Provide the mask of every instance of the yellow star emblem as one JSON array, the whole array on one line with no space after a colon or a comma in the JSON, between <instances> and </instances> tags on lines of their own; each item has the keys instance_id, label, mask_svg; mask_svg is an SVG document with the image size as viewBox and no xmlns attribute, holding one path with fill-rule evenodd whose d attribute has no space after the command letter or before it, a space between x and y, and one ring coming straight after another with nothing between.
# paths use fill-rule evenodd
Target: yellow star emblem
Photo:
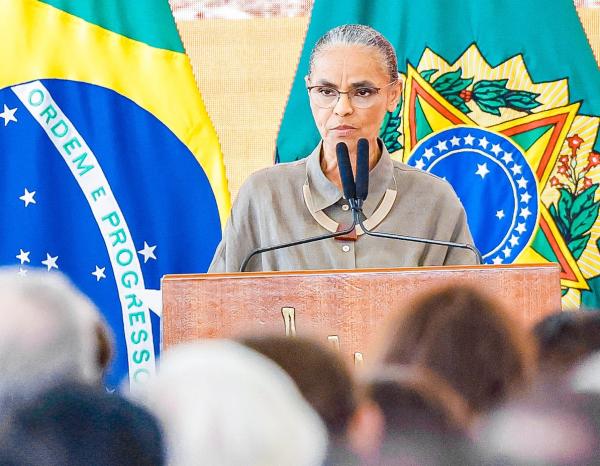
<instances>
[{"instance_id":1,"label":"yellow star emblem","mask_svg":"<svg viewBox=\"0 0 600 466\"><path fill-rule=\"evenodd\" d=\"M419 141L430 134L456 126L470 126L481 127L506 136L522 148L526 159L537 179L540 199L540 213L537 231L532 242L520 255L515 262L525 263L555 261L561 265L561 286L582 291L589 289L583 272L567 245L547 207L552 201L548 183L567 138L574 125L589 131L598 131L598 121L586 121L577 114L581 103L568 104L568 91L566 79L551 83L533 84L529 78L521 57L515 57L493 69L486 63L474 44L456 63L450 65L430 51L426 51L419 65L420 70L434 69L441 73L455 70L461 66L466 76L478 75L479 79L511 79L522 86L539 93L544 92L544 97L551 95L553 99L545 98L538 112L526 114L510 109L503 113L503 118L497 118L472 108L468 115L451 103L442 95L413 67L408 65L403 97L402 120L402 135L403 151L393 155L407 162ZM540 248L546 251L543 257L539 252ZM483 68L487 73L480 73Z\"/></svg>"}]
</instances>

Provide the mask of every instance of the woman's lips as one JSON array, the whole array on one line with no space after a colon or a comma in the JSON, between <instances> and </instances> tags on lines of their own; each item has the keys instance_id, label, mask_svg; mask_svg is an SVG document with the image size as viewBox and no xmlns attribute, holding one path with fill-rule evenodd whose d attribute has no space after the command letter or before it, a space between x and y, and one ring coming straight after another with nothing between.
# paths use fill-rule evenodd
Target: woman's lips
<instances>
[{"instance_id":1,"label":"woman's lips","mask_svg":"<svg viewBox=\"0 0 600 466\"><path fill-rule=\"evenodd\" d=\"M346 136L350 136L356 129L355 127L347 125L340 125L331 129L334 131L336 135L342 137Z\"/></svg>"}]
</instances>

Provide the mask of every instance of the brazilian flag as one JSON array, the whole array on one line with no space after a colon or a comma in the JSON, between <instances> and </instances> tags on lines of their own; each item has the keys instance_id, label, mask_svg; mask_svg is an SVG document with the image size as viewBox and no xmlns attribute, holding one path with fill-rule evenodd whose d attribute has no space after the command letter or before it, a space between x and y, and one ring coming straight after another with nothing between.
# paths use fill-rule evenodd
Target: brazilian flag
<instances>
[{"instance_id":1,"label":"brazilian flag","mask_svg":"<svg viewBox=\"0 0 600 466\"><path fill-rule=\"evenodd\" d=\"M204 107L180 39L167 0L130 1L126 0L0 0L0 207L3 225L0 229L0 265L13 265L25 281L29 268L40 267L48 273L63 272L98 305L116 335L116 359L108 376L107 385L113 388L127 373L133 386L154 372L159 343L160 279L166 273L203 272L208 267L230 207L223 162L217 137Z\"/></svg>"},{"instance_id":2,"label":"brazilian flag","mask_svg":"<svg viewBox=\"0 0 600 466\"><path fill-rule=\"evenodd\" d=\"M337 25L357 23L370 25L387 37L396 49L404 89L400 105L384 119L380 135L392 157L447 179L463 202L474 239L487 264L556 262L560 265L564 307L600 306L600 253L599 249L600 169L600 72L572 0L425 0L417 2L409 0L316 0L297 72L278 138L278 162L292 161L309 154L319 137L311 117L304 81L311 49L322 34Z\"/></svg>"}]
</instances>

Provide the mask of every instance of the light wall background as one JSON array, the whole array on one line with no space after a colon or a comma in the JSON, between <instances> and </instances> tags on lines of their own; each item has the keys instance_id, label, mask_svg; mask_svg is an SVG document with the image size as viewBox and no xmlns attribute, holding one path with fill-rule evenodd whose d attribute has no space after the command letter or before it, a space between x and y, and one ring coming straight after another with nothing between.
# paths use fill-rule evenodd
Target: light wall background
<instances>
[{"instance_id":1,"label":"light wall background","mask_svg":"<svg viewBox=\"0 0 600 466\"><path fill-rule=\"evenodd\" d=\"M299 59L310 16L311 0L232 0L208 1L172 0L171 2L181 36L193 66L195 75L207 109L220 140L225 162L231 195L234 200L242 182L253 171L273 164L277 134ZM600 64L600 0L576 0L577 10L597 60Z\"/></svg>"}]
</instances>

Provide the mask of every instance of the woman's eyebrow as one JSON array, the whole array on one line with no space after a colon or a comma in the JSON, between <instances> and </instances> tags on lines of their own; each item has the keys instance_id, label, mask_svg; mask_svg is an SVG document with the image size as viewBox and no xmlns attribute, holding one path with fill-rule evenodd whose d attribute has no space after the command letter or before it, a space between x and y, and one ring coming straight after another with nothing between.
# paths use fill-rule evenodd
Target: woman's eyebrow
<instances>
[{"instance_id":1,"label":"woman's eyebrow","mask_svg":"<svg viewBox=\"0 0 600 466\"><path fill-rule=\"evenodd\" d=\"M375 87L374 83L368 80L362 80L364 81L360 81L352 83L351 83L350 87L352 88L371 87ZM337 85L328 81L329 80L323 79L319 79L316 84L320 86L324 86L333 88L337 89Z\"/></svg>"}]
</instances>

